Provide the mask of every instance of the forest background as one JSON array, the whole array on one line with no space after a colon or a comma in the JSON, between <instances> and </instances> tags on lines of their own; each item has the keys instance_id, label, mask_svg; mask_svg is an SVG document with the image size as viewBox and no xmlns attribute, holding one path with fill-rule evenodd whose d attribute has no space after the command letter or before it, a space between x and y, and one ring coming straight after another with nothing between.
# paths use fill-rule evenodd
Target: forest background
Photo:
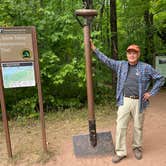
<instances>
[{"instance_id":1,"label":"forest background","mask_svg":"<svg viewBox=\"0 0 166 166\"><path fill-rule=\"evenodd\" d=\"M43 93L44 107L45 112L63 110L67 108L77 109L86 106L86 86L85 63L83 39L83 32L75 17L74 11L83 7L82 0L40 0L0 0L0 27L15 26L35 26L37 31L40 66ZM166 55L166 0L93 0L93 8L98 11L98 15L93 21L91 31L91 36L96 46L109 57L116 59L126 59L126 49L129 44L134 43L138 44L141 48L141 60L154 66L155 62L155 56L160 55ZM23 88L5 89L5 96L7 109L9 118L15 118L26 117L31 118L39 116L38 111L38 104L37 87L30 87L28 88ZM108 103L114 105L115 101L115 85L116 87L115 77L111 70L106 67L93 56L93 60L92 65L95 103L103 105L103 104Z\"/></svg>"}]
</instances>

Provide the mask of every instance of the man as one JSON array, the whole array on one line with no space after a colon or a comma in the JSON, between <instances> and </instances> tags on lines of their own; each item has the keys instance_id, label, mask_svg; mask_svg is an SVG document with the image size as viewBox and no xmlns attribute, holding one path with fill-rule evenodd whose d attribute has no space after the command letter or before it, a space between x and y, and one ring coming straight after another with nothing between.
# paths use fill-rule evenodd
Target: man
<instances>
[{"instance_id":1,"label":"man","mask_svg":"<svg viewBox=\"0 0 166 166\"><path fill-rule=\"evenodd\" d=\"M133 136L133 142L132 146L136 159L140 160L142 157L142 135L143 129L144 111L148 103L150 96L154 96L158 92L160 88L164 83L165 81L164 77L160 75L157 71L148 64L139 61L140 53L140 49L138 45L133 44L128 47L126 51L127 53L127 61L117 61L109 58L102 53L96 48L90 39L90 46L94 53L96 54L97 58L117 73L117 90L116 97L118 108L117 116L116 139L116 143L115 147L116 155L113 156L112 161L114 163L118 163L127 156L126 143L126 134L129 120L132 118L134 127ZM148 89L150 84L151 80L154 80L154 84L151 90Z\"/></svg>"}]
</instances>

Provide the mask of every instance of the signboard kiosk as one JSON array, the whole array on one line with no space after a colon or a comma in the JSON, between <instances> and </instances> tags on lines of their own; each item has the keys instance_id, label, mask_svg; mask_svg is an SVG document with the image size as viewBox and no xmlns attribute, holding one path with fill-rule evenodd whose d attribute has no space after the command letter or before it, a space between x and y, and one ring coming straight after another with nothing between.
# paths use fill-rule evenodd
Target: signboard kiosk
<instances>
[{"instance_id":1,"label":"signboard kiosk","mask_svg":"<svg viewBox=\"0 0 166 166\"><path fill-rule=\"evenodd\" d=\"M6 28L0 27L0 98L2 113L3 123L6 139L8 154L9 157L12 157L12 153L10 135L8 126L8 122L6 112L6 108L4 94L4 88L13 88L26 87L37 86L38 91L39 105L40 113L40 117L42 133L42 137L43 147L44 151L47 151L46 137L44 117L43 105L41 85L40 74L38 54L37 43L36 32L35 27L12 27Z\"/></svg>"}]
</instances>

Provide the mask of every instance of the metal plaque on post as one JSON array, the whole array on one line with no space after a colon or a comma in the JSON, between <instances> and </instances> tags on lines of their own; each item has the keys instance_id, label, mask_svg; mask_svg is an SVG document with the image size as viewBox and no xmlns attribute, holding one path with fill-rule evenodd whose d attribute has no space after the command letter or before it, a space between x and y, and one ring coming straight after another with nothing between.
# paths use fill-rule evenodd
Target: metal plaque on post
<instances>
[{"instance_id":1,"label":"metal plaque on post","mask_svg":"<svg viewBox=\"0 0 166 166\"><path fill-rule=\"evenodd\" d=\"M44 151L47 151L46 138L44 118L44 117L42 94L40 76L39 62L37 44L36 32L35 27L26 27L22 26L24 27L0 27L0 64L1 62L0 69L0 96L1 102L2 114L4 129L6 136L7 148L9 157L12 157L11 143L6 112L5 100L4 95L4 88L11 88L26 87L35 86L37 85L38 90L40 117L42 131L42 135L43 145Z\"/></svg>"}]
</instances>

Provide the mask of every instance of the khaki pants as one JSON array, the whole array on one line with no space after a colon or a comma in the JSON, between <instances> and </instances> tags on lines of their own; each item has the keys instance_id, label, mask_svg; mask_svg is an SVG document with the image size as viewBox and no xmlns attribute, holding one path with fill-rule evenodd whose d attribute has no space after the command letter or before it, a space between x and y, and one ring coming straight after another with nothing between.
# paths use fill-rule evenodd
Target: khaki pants
<instances>
[{"instance_id":1,"label":"khaki pants","mask_svg":"<svg viewBox=\"0 0 166 166\"><path fill-rule=\"evenodd\" d=\"M142 113L139 112L139 100L137 99L132 99L125 97L124 98L124 104L118 108L117 116L116 139L116 148L115 146L116 153L118 156L122 156L127 155L126 144L126 134L129 121L132 117L133 121L133 141L133 145L132 143L133 148L138 147L142 147L142 138L143 126L144 116L144 112Z\"/></svg>"}]
</instances>

